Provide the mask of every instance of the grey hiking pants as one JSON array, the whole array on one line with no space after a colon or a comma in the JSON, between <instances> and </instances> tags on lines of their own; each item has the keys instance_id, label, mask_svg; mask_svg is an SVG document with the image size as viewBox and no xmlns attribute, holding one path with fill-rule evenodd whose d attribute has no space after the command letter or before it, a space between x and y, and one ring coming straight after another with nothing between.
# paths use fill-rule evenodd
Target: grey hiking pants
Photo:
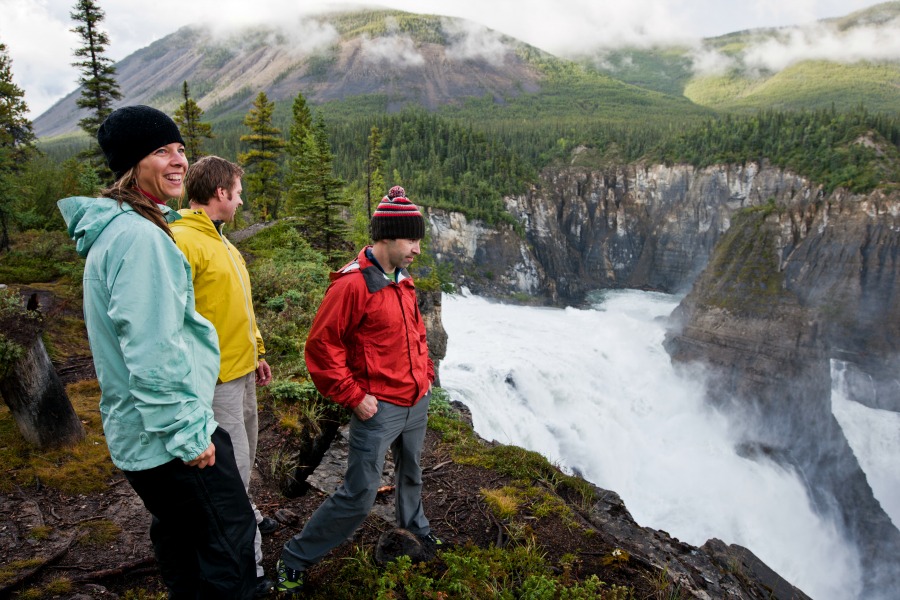
<instances>
[{"instance_id":1,"label":"grey hiking pants","mask_svg":"<svg viewBox=\"0 0 900 600\"><path fill-rule=\"evenodd\" d=\"M258 438L258 414L256 390L256 372L252 372L227 382L217 384L214 391L213 404L214 417L220 427L227 431L233 443L235 460L243 483L249 497L250 476L255 460ZM261 535L257 528L254 543L254 548L257 567L257 576L265 575L262 563ZM262 515L251 499L251 505L257 524L262 521Z\"/></svg>"},{"instance_id":2,"label":"grey hiking pants","mask_svg":"<svg viewBox=\"0 0 900 600\"><path fill-rule=\"evenodd\" d=\"M428 410L431 396L429 391L414 407L402 407L379 400L377 414L364 422L353 415L350 422L348 467L342 485L314 512L301 531L285 544L281 557L289 568L305 570L319 561L332 549L351 537L368 515L375 502L387 450L391 449L395 467L395 513L397 526L418 535L427 535L430 531L430 525L424 513L422 501L422 474L420 459L426 431Z\"/></svg>"}]
</instances>

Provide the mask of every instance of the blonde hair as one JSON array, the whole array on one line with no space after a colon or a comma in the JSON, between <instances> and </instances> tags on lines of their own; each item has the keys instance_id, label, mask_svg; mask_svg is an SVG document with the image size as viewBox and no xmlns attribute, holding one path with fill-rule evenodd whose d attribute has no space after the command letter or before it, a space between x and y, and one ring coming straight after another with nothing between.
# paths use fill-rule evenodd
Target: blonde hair
<instances>
[{"instance_id":1,"label":"blonde hair","mask_svg":"<svg viewBox=\"0 0 900 600\"><path fill-rule=\"evenodd\" d=\"M119 204L126 203L136 212L159 227L174 241L168 223L154 201L141 193L137 187L137 166L129 168L112 186L101 191L101 196L115 199Z\"/></svg>"}]
</instances>

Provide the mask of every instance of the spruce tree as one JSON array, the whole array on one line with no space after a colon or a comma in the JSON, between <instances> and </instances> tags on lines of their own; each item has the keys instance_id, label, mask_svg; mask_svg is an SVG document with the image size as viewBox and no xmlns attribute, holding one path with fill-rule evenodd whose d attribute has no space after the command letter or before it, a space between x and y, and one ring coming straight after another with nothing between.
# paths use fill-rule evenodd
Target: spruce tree
<instances>
[{"instance_id":1,"label":"spruce tree","mask_svg":"<svg viewBox=\"0 0 900 600\"><path fill-rule=\"evenodd\" d=\"M110 37L99 27L105 15L97 3L92 0L78 0L69 16L79 24L71 30L79 35L82 45L73 52L77 61L71 64L80 70L81 74L78 81L82 88L81 96L76 103L79 108L89 109L90 115L79 120L79 126L92 138L91 146L84 156L103 171L105 175L111 175L105 168L102 152L95 140L99 127L113 109L113 102L122 98L115 77L115 68L109 58L104 55Z\"/></svg>"},{"instance_id":2,"label":"spruce tree","mask_svg":"<svg viewBox=\"0 0 900 600\"><path fill-rule=\"evenodd\" d=\"M241 136L240 141L249 144L249 151L238 155L238 160L245 170L246 195L248 200L244 205L244 210L248 209L251 201L259 212L258 215L261 220L278 219L278 203L280 196L280 183L278 179L278 161L287 143L280 137L281 131L272 125L272 117L275 107L274 102L270 102L265 92L260 92L244 120L244 124L251 130L250 134Z\"/></svg>"},{"instance_id":3,"label":"spruce tree","mask_svg":"<svg viewBox=\"0 0 900 600\"><path fill-rule=\"evenodd\" d=\"M311 134L312 116L305 99L302 93L298 93L292 104L292 117L286 149L287 153L284 199L284 212L288 215L299 215L304 204L302 196L306 187L304 182L309 178L309 167L314 159L315 149L315 141Z\"/></svg>"},{"instance_id":4,"label":"spruce tree","mask_svg":"<svg viewBox=\"0 0 900 600\"><path fill-rule=\"evenodd\" d=\"M313 187L315 195L312 204L313 211L311 215L315 229L318 233L320 244L326 256L333 261L340 256L343 244L346 240L348 232L348 224L342 213L349 203L342 193L344 182L333 175L333 154L328 139L324 118L318 114L312 133L316 150L315 154Z\"/></svg>"},{"instance_id":5,"label":"spruce tree","mask_svg":"<svg viewBox=\"0 0 900 600\"><path fill-rule=\"evenodd\" d=\"M368 151L366 163L366 198L367 218L370 219L372 214L372 203L373 197L377 199L384 188L382 151L381 147L382 139L380 131L377 126L372 126L368 140Z\"/></svg>"},{"instance_id":6,"label":"spruce tree","mask_svg":"<svg viewBox=\"0 0 900 600\"><path fill-rule=\"evenodd\" d=\"M295 215L302 225L309 241L314 247L323 251L329 258L336 259L347 235L347 222L339 212L341 207L349 206L349 201L342 195L343 181L333 176L333 154L330 147L323 118L319 115L314 125L304 98L299 93L293 104L293 118L287 150L289 157L286 195L286 203L291 213Z\"/></svg>"},{"instance_id":7,"label":"spruce tree","mask_svg":"<svg viewBox=\"0 0 900 600\"><path fill-rule=\"evenodd\" d=\"M202 148L204 138L211 139L215 137L210 124L202 122L203 111L200 107L190 96L188 82L183 81L183 93L184 103L176 110L173 119L178 126L185 142L187 157L190 164L192 164L205 155Z\"/></svg>"},{"instance_id":8,"label":"spruce tree","mask_svg":"<svg viewBox=\"0 0 900 600\"><path fill-rule=\"evenodd\" d=\"M9 225L12 218L13 207L18 204L21 193L15 184L27 160L35 151L34 144L35 138L30 120L25 116L28 110L23 91L12 81L12 64L5 44L0 43L0 251L9 250Z\"/></svg>"}]
</instances>

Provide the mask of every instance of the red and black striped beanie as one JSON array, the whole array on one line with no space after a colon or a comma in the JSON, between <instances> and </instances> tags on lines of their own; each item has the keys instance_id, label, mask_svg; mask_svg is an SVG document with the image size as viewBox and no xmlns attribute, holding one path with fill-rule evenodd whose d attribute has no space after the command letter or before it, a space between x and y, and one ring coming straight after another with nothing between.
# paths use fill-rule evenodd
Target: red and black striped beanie
<instances>
[{"instance_id":1,"label":"red and black striped beanie","mask_svg":"<svg viewBox=\"0 0 900 600\"><path fill-rule=\"evenodd\" d=\"M424 238L425 231L424 218L415 205L406 198L405 190L399 186L393 186L377 207L371 219L370 227L373 241L385 239L410 239L419 240Z\"/></svg>"}]
</instances>

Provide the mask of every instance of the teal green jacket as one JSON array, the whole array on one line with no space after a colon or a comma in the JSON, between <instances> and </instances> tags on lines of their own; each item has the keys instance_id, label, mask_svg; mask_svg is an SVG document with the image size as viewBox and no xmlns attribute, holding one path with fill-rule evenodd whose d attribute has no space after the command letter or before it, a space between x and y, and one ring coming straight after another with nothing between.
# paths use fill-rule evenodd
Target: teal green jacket
<instances>
[{"instance_id":1,"label":"teal green jacket","mask_svg":"<svg viewBox=\"0 0 900 600\"><path fill-rule=\"evenodd\" d=\"M190 267L179 249L166 233L126 205L107 198L70 197L57 202L79 254L86 259L83 282L85 322L101 391L100 408L105 436L114 464L125 471L146 470L177 459L191 461L208 447L217 424L213 418L212 399L219 369L218 337L212 324L195 311ZM178 219L178 214L162 206L167 221Z\"/></svg>"}]
</instances>

